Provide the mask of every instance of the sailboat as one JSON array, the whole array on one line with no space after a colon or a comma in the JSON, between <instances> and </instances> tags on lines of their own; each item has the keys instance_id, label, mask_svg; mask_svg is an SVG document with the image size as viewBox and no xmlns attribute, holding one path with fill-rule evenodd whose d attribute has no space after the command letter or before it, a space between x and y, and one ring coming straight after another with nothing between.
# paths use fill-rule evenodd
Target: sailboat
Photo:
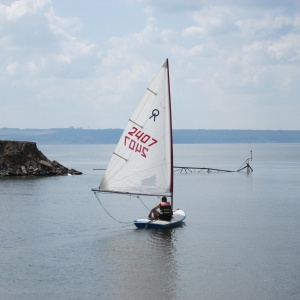
<instances>
[{"instance_id":1,"label":"sailboat","mask_svg":"<svg viewBox=\"0 0 300 300\"><path fill-rule=\"evenodd\" d=\"M169 65L167 58L161 69L147 88L140 102L129 120L112 156L108 166L98 188L92 189L95 193L114 193L138 196L166 197L170 199L171 205L173 209L173 193L174 185L172 119L170 90ZM155 228L174 227L180 225L185 218L185 212L179 209L175 209L171 221L155 220L148 218L142 218L134 220L133 222L137 228Z\"/></svg>"}]
</instances>

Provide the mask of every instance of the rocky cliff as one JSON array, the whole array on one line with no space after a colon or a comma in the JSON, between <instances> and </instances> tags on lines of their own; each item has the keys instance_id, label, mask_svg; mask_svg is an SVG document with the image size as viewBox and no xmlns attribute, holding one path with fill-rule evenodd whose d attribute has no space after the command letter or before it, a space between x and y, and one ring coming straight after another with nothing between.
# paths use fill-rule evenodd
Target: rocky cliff
<instances>
[{"instance_id":1,"label":"rocky cliff","mask_svg":"<svg viewBox=\"0 0 300 300\"><path fill-rule=\"evenodd\" d=\"M6 141L0 140L0 176L44 176L65 175L69 174L76 175L81 175L82 173L73 169L69 169L65 167L56 161L51 161L37 148L36 143L32 142L22 141Z\"/></svg>"}]
</instances>

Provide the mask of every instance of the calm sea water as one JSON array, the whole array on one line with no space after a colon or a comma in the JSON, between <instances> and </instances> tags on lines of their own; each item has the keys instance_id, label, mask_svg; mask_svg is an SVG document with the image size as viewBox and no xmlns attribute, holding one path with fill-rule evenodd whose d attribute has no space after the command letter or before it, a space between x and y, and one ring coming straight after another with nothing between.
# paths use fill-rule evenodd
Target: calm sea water
<instances>
[{"instance_id":1,"label":"calm sea water","mask_svg":"<svg viewBox=\"0 0 300 300\"><path fill-rule=\"evenodd\" d=\"M181 227L171 230L137 230L133 225L125 223L139 217L147 216L148 212L143 203L151 209L159 199L135 198L102 195L100 199L105 208L119 223L112 219L101 206L90 189L99 185L103 172L93 168L105 167L115 146L109 145L51 146L39 145L39 149L51 160L56 160L68 167L83 171L85 175L31 179L0 179L0 299L232 299L300 299L300 144L234 144L230 145L175 145L175 165L203 167L237 170L253 150L253 159L250 163L255 172L249 174L245 171L237 173L209 173L205 172L184 174L175 173L175 205L187 213L186 223Z\"/></svg>"}]
</instances>

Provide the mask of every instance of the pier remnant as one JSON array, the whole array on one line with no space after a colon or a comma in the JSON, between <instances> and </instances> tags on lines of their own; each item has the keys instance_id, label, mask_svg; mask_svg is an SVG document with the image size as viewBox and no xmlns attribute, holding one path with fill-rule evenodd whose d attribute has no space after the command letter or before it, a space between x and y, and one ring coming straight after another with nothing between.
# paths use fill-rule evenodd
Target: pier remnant
<instances>
[{"instance_id":1,"label":"pier remnant","mask_svg":"<svg viewBox=\"0 0 300 300\"><path fill-rule=\"evenodd\" d=\"M246 168L247 169L247 173L253 172L253 170L249 163L250 159L252 162L252 149L250 152L250 158L247 158L245 162L242 165L237 171L237 172L241 172L240 171Z\"/></svg>"}]
</instances>

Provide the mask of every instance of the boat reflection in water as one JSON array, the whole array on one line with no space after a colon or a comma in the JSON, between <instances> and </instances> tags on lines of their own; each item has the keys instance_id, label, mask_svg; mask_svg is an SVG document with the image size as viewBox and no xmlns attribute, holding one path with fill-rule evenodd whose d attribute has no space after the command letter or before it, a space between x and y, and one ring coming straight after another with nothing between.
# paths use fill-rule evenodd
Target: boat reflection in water
<instances>
[{"instance_id":1,"label":"boat reflection in water","mask_svg":"<svg viewBox=\"0 0 300 300\"><path fill-rule=\"evenodd\" d=\"M176 248L173 242L178 229L138 230L123 231L114 236L109 237L105 242L101 243L101 261L105 263L105 268L110 270L105 278L107 289L114 292L106 297L112 296L116 299L176 299L176 293L178 292L179 280L178 266L176 260ZM111 285L116 288L111 289Z\"/></svg>"}]
</instances>

